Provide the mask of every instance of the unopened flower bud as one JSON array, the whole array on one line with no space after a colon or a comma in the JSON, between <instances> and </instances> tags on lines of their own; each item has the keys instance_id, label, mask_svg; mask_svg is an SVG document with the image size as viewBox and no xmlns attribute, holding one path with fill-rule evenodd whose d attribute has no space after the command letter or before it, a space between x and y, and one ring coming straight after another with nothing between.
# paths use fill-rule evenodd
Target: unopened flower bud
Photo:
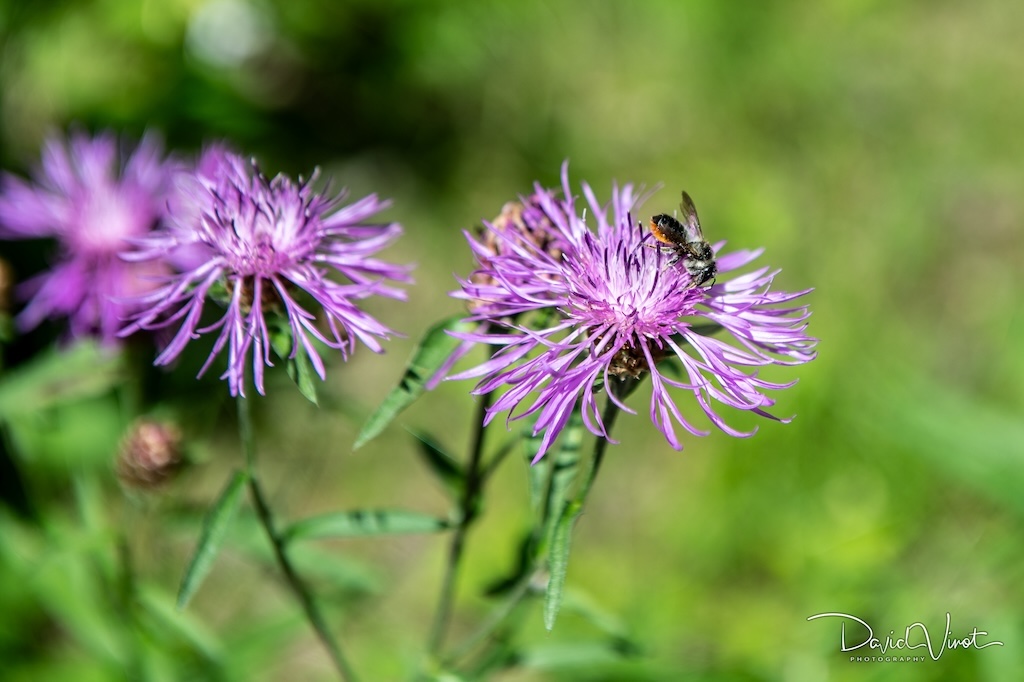
<instances>
[{"instance_id":1,"label":"unopened flower bud","mask_svg":"<svg viewBox=\"0 0 1024 682\"><path fill-rule=\"evenodd\" d=\"M136 422L125 436L120 451L117 464L117 473L122 482L129 486L141 488L155 488L166 482L181 468L183 461L181 449L182 438L179 429L174 425L150 419L143 419Z\"/></svg>"}]
</instances>

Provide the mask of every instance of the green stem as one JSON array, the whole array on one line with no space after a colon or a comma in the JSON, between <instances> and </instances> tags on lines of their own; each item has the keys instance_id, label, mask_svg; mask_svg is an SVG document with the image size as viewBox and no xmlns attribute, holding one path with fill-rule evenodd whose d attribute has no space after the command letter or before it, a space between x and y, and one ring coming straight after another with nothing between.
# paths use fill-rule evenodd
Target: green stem
<instances>
[{"instance_id":1,"label":"green stem","mask_svg":"<svg viewBox=\"0 0 1024 682\"><path fill-rule=\"evenodd\" d=\"M533 561L523 572L512 586L505 600L495 608L485 622L472 634L451 651L444 661L445 666L453 664L467 655L499 628L514 611L530 590L530 586L539 569L539 557L536 557ZM553 484L555 467L553 463L549 463L544 488L543 503L528 542L528 552L534 554L541 541L551 504L551 493Z\"/></svg>"},{"instance_id":2,"label":"green stem","mask_svg":"<svg viewBox=\"0 0 1024 682\"><path fill-rule=\"evenodd\" d=\"M513 587L507 599L493 611L491 615L483 625L455 648L445 661L448 665L454 663L466 656L497 631L527 595L531 593L530 587L533 580L541 569L543 556L539 554L534 560L532 567L525 571ZM578 504L581 508L592 488L602 463L608 443L607 438L597 437L595 441L591 467L586 480L572 503ZM609 398L601 415L606 434L610 435L621 409ZM536 530L541 533L547 517L551 512L551 499L552 479L550 475L546 485L545 506ZM610 388L621 401L634 389L637 382L625 385L613 384ZM535 535L534 541L541 541Z\"/></svg>"},{"instance_id":3,"label":"green stem","mask_svg":"<svg viewBox=\"0 0 1024 682\"><path fill-rule=\"evenodd\" d=\"M466 474L465 488L460 504L459 522L453 535L450 547L437 610L428 642L428 652L435 660L442 649L450 622L459 567L463 553L468 529L476 519L478 508L478 502L484 480L480 467L482 458L485 428L483 423L487 408L491 405L492 394L488 393L482 396L478 403Z\"/></svg>"},{"instance_id":4,"label":"green stem","mask_svg":"<svg viewBox=\"0 0 1024 682\"><path fill-rule=\"evenodd\" d=\"M357 678L331 633L310 591L296 571L287 553L284 540L276 530L272 513L255 472L255 449L251 417L248 401L240 396L237 401L240 434L246 463L249 490L259 521L271 543L276 561L287 583L298 600L307 619L330 656L341 679L346 682L354 682Z\"/></svg>"}]
</instances>

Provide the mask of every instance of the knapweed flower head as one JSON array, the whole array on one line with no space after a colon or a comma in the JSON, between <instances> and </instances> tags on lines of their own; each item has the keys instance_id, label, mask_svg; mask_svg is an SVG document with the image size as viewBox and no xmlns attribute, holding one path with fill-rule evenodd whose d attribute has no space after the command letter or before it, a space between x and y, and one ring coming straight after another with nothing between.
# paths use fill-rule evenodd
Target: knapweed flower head
<instances>
[{"instance_id":1,"label":"knapweed flower head","mask_svg":"<svg viewBox=\"0 0 1024 682\"><path fill-rule=\"evenodd\" d=\"M315 342L340 351L345 358L359 340L376 353L383 351L379 341L394 333L355 304L373 294L404 300L404 292L386 284L385 280L409 281L408 269L371 257L401 235L398 223L374 224L367 221L389 204L372 195L346 205L343 196L324 196L310 186L317 176L297 183L282 175L268 180L253 163L221 147L211 147L201 157L194 172L179 174L176 193L169 203L166 225L141 242L135 258L169 261L180 269L158 289L141 299L143 307L122 333L178 324L177 332L155 361L164 366L179 356L191 340L205 334L217 334L212 351L199 374L204 373L226 346L228 367L223 374L232 395L244 395L246 368L251 361L255 386L263 394L264 366L270 366L273 341L282 331L290 338L288 358L308 360L322 380L326 374ZM200 320L209 303L219 310L220 318L204 326Z\"/></svg>"},{"instance_id":2,"label":"knapweed flower head","mask_svg":"<svg viewBox=\"0 0 1024 682\"><path fill-rule=\"evenodd\" d=\"M490 273L490 258L501 254L508 255L510 251L507 244L511 242L528 241L537 249L559 259L566 244L560 233L548 217L542 204L542 190L522 201L507 202L503 207L500 215L477 232L476 239L470 239L470 243L481 267L471 274L470 281L476 285L491 285L495 283ZM485 305L486 301L470 300L467 305L472 310ZM551 201L550 192L543 194L544 199Z\"/></svg>"},{"instance_id":3,"label":"knapweed flower head","mask_svg":"<svg viewBox=\"0 0 1024 682\"><path fill-rule=\"evenodd\" d=\"M816 340L806 335L807 306L791 304L810 290L791 293L771 290L775 272L766 268L735 274L760 256L761 250L721 253L723 244L715 244L718 278L712 286L696 286L681 259L677 262L653 240L649 230L635 220L634 212L641 200L630 185L613 188L611 201L602 206L589 186L582 184L586 210L579 212L563 166L561 196L537 186L535 194L523 200L526 230L486 222L484 237L466 235L479 267L452 295L468 302L477 331L456 334L466 344L481 343L495 347L492 359L451 379L481 378L473 393L483 394L505 388L488 410L486 421L507 410L511 420L536 415L534 434L544 433L536 459L542 458L579 405L584 425L595 435L610 439L598 407L598 392L651 376L650 418L674 449L682 449L674 424L695 435L706 435L681 414L670 388L691 393L712 423L733 436L753 435L730 428L714 409L715 402L775 419L766 410L775 403L764 391L791 386L758 378L758 368L771 364L796 365L813 359ZM608 396L620 409L634 413L619 397L625 391L607 390ZM539 230L549 234L541 241L530 236Z\"/></svg>"},{"instance_id":4,"label":"knapweed flower head","mask_svg":"<svg viewBox=\"0 0 1024 682\"><path fill-rule=\"evenodd\" d=\"M523 242L531 244L533 250L541 251L559 262L568 243L548 213L562 209L554 197L555 192L538 186L535 193L518 201L507 202L494 220L487 221L472 234L466 235L479 267L471 274L463 292L452 295L467 299L467 307L472 312L484 311L479 317L481 328L486 328L490 320L507 315L512 316L538 309L532 302L525 302L520 306L510 306L506 292L514 285L508 281L501 284L495 278L496 270L492 267L491 259L498 256L514 258L517 253L515 246ZM426 383L426 389L432 390L445 379L456 364L472 350L478 338L474 336L464 339ZM492 314L485 311L492 303L499 304L500 311ZM492 291L497 291L499 298L491 301L485 297ZM506 268L502 268L503 276L515 276ZM529 276L531 281L536 280L532 272Z\"/></svg>"},{"instance_id":5,"label":"knapweed flower head","mask_svg":"<svg viewBox=\"0 0 1024 682\"><path fill-rule=\"evenodd\" d=\"M67 318L71 337L95 336L107 345L116 343L125 318L134 308L126 299L147 292L154 286L153 276L163 271L162 263L129 263L120 257L121 252L132 249L131 242L148 234L161 218L177 163L164 158L161 142L148 134L133 152L123 154L116 136L107 133L93 137L76 132L66 141L53 137L44 144L42 163L31 183L12 175L5 175L0 190L0 239L55 238L60 252L51 268L20 285L18 294L29 302L17 319L21 330L31 329L47 318Z\"/></svg>"}]
</instances>

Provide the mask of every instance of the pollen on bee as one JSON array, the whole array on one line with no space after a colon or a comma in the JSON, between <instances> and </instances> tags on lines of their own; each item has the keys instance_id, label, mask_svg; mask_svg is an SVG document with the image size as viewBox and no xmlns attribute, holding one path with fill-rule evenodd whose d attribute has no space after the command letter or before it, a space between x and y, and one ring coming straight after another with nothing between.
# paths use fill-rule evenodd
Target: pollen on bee
<instances>
[{"instance_id":1,"label":"pollen on bee","mask_svg":"<svg viewBox=\"0 0 1024 682\"><path fill-rule=\"evenodd\" d=\"M652 218L650 222L650 229L652 234L657 240L669 245L675 245L674 241L668 237L661 227L658 221Z\"/></svg>"}]
</instances>

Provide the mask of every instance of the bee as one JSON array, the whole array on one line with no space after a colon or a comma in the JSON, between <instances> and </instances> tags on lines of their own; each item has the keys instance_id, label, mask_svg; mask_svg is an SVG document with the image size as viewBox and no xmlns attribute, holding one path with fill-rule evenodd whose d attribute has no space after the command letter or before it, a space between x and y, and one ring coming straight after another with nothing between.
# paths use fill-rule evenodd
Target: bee
<instances>
[{"instance_id":1,"label":"bee","mask_svg":"<svg viewBox=\"0 0 1024 682\"><path fill-rule=\"evenodd\" d=\"M668 264L673 264L681 260L695 287L702 286L716 276L717 268L713 251L709 243L705 240L694 203L689 195L683 190L680 206L681 221L672 216L665 214L656 215L651 218L650 227L652 235L661 243L671 246L675 252Z\"/></svg>"}]
</instances>

